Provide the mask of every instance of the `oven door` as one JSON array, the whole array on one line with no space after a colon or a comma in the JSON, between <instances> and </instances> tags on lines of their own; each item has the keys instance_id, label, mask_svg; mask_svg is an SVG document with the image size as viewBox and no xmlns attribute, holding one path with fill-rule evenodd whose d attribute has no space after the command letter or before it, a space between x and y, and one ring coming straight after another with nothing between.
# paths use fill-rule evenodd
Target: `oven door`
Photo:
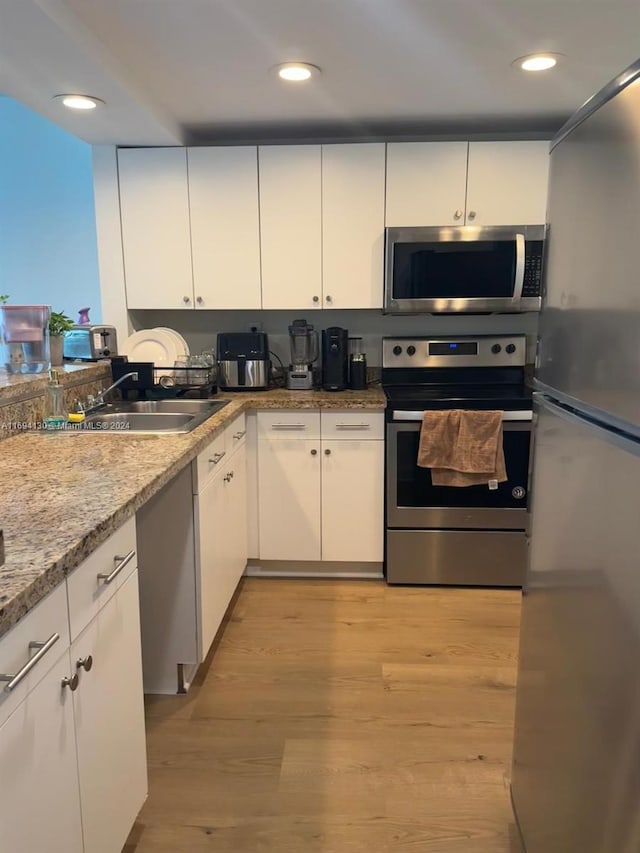
<instances>
[{"instance_id":1,"label":"oven door","mask_svg":"<svg viewBox=\"0 0 640 853\"><path fill-rule=\"evenodd\" d=\"M527 493L532 417L532 411L504 412L503 442L508 480L492 490L487 486L453 487L433 486L430 469L418 467L417 462L421 420L388 423L386 448L387 464L386 510L387 508L387 528L525 530L527 526Z\"/></svg>"},{"instance_id":2,"label":"oven door","mask_svg":"<svg viewBox=\"0 0 640 853\"><path fill-rule=\"evenodd\" d=\"M458 227L386 228L385 309L387 313L448 313L513 312L540 310L539 292L531 285L540 281L544 226L481 227L463 226Z\"/></svg>"}]
</instances>

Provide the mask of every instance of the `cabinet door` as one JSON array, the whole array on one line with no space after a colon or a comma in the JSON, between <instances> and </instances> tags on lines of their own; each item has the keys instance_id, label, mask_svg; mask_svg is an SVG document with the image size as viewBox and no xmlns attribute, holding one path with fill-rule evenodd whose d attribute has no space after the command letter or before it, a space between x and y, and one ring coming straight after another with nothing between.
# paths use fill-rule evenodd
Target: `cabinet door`
<instances>
[{"instance_id":1,"label":"cabinet door","mask_svg":"<svg viewBox=\"0 0 640 853\"><path fill-rule=\"evenodd\" d=\"M186 154L185 148L157 148L153 149L118 149L118 160L122 233L127 301L128 309L162 309L193 308L193 286L191 256Z\"/></svg>"},{"instance_id":2,"label":"cabinet door","mask_svg":"<svg viewBox=\"0 0 640 853\"><path fill-rule=\"evenodd\" d=\"M385 186L385 147L383 143L368 144L344 144L326 145L322 147L323 304L325 308L347 309L366 308L381 308L383 303L383 253Z\"/></svg>"},{"instance_id":3,"label":"cabinet door","mask_svg":"<svg viewBox=\"0 0 640 853\"><path fill-rule=\"evenodd\" d=\"M0 849L13 853L83 853L72 697L69 688L61 688L62 679L71 674L68 648L59 661L21 703L0 729Z\"/></svg>"},{"instance_id":4,"label":"cabinet door","mask_svg":"<svg viewBox=\"0 0 640 853\"><path fill-rule=\"evenodd\" d=\"M136 570L71 645L71 660L74 667L78 660L92 657L93 664L89 671L79 667L80 684L73 695L74 700L82 817L85 850L94 853L111 853L122 848L147 794L146 756L141 657L138 581Z\"/></svg>"},{"instance_id":5,"label":"cabinet door","mask_svg":"<svg viewBox=\"0 0 640 853\"><path fill-rule=\"evenodd\" d=\"M228 602L224 580L231 572L234 532L229 528L230 506L229 493L232 481L228 479L230 470L228 466L211 479L195 498L196 514L196 526L199 617L199 644L200 662L206 657L224 615Z\"/></svg>"},{"instance_id":6,"label":"cabinet door","mask_svg":"<svg viewBox=\"0 0 640 853\"><path fill-rule=\"evenodd\" d=\"M322 307L321 147L317 145L298 146L267 146L259 148L259 173L262 285L263 309L309 309Z\"/></svg>"},{"instance_id":7,"label":"cabinet door","mask_svg":"<svg viewBox=\"0 0 640 853\"><path fill-rule=\"evenodd\" d=\"M259 440L258 453L259 504L259 535L260 557L265 560L291 560L312 561L321 559L320 534L320 441L300 439Z\"/></svg>"},{"instance_id":8,"label":"cabinet door","mask_svg":"<svg viewBox=\"0 0 640 853\"><path fill-rule=\"evenodd\" d=\"M247 469L246 443L234 453L229 465L230 471L233 475L229 491L230 497L228 508L227 529L232 532L232 541L233 545L230 556L230 565L229 585L230 591L228 604L232 598L238 583L246 568L248 552L248 522Z\"/></svg>"},{"instance_id":9,"label":"cabinet door","mask_svg":"<svg viewBox=\"0 0 640 853\"><path fill-rule=\"evenodd\" d=\"M545 141L517 141L513 142L469 142L469 157L467 199L467 223L483 225L544 224L546 217L546 206L549 160L549 143Z\"/></svg>"},{"instance_id":10,"label":"cabinet door","mask_svg":"<svg viewBox=\"0 0 640 853\"><path fill-rule=\"evenodd\" d=\"M384 515L383 510L384 482L384 442L377 440L322 440L322 559L328 561L362 561L380 562L383 558Z\"/></svg>"},{"instance_id":11,"label":"cabinet door","mask_svg":"<svg viewBox=\"0 0 640 853\"><path fill-rule=\"evenodd\" d=\"M258 199L258 168L256 147L188 148L188 173L195 308L212 309L261 309L260 245Z\"/></svg>"},{"instance_id":12,"label":"cabinet door","mask_svg":"<svg viewBox=\"0 0 640 853\"><path fill-rule=\"evenodd\" d=\"M388 143L387 148L386 226L432 226L454 224L462 225L464 221L468 142L417 142L413 143Z\"/></svg>"}]
</instances>

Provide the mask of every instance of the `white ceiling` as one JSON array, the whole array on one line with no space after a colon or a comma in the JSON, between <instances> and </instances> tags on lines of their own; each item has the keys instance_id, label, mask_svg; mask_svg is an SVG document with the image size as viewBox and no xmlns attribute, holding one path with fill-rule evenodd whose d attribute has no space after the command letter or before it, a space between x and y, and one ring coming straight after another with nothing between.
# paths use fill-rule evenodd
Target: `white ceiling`
<instances>
[{"instance_id":1,"label":"white ceiling","mask_svg":"<svg viewBox=\"0 0 640 853\"><path fill-rule=\"evenodd\" d=\"M0 88L88 141L135 145L262 138L403 136L453 132L551 132L590 95L639 56L640 4L637 0L303 0L2 0L0 31ZM298 58L321 66L322 76L303 86L284 85L269 70L273 65ZM536 50L566 53L566 60L548 74L526 75L509 67L513 58ZM92 114L74 115L49 99L63 91L87 92L103 98L108 106Z\"/></svg>"}]
</instances>

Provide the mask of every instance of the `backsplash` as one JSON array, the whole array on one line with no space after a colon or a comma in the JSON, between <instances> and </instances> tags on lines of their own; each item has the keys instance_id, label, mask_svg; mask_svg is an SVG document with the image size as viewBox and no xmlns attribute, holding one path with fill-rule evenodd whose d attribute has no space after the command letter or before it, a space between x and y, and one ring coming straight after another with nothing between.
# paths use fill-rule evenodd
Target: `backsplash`
<instances>
[{"instance_id":1,"label":"backsplash","mask_svg":"<svg viewBox=\"0 0 640 853\"><path fill-rule=\"evenodd\" d=\"M527 334L527 361L534 362L538 320L537 314L435 316L431 315L384 315L379 310L263 311L130 311L130 318L135 330L163 326L174 328L184 336L193 353L215 347L217 332L248 331L253 324L268 333L271 350L286 364L290 361L288 327L295 318L303 317L320 330L333 325L347 328L350 336L362 337L369 366L381 366L381 338L386 336L429 335Z\"/></svg>"}]
</instances>

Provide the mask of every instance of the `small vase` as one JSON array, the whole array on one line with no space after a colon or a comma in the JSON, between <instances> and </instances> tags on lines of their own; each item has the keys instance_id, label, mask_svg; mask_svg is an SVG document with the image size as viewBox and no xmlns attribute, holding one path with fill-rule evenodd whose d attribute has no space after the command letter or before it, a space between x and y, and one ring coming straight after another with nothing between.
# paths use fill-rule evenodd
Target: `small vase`
<instances>
[{"instance_id":1,"label":"small vase","mask_svg":"<svg viewBox=\"0 0 640 853\"><path fill-rule=\"evenodd\" d=\"M52 366L63 366L63 347L64 335L52 335L49 340L50 348L50 360Z\"/></svg>"}]
</instances>

